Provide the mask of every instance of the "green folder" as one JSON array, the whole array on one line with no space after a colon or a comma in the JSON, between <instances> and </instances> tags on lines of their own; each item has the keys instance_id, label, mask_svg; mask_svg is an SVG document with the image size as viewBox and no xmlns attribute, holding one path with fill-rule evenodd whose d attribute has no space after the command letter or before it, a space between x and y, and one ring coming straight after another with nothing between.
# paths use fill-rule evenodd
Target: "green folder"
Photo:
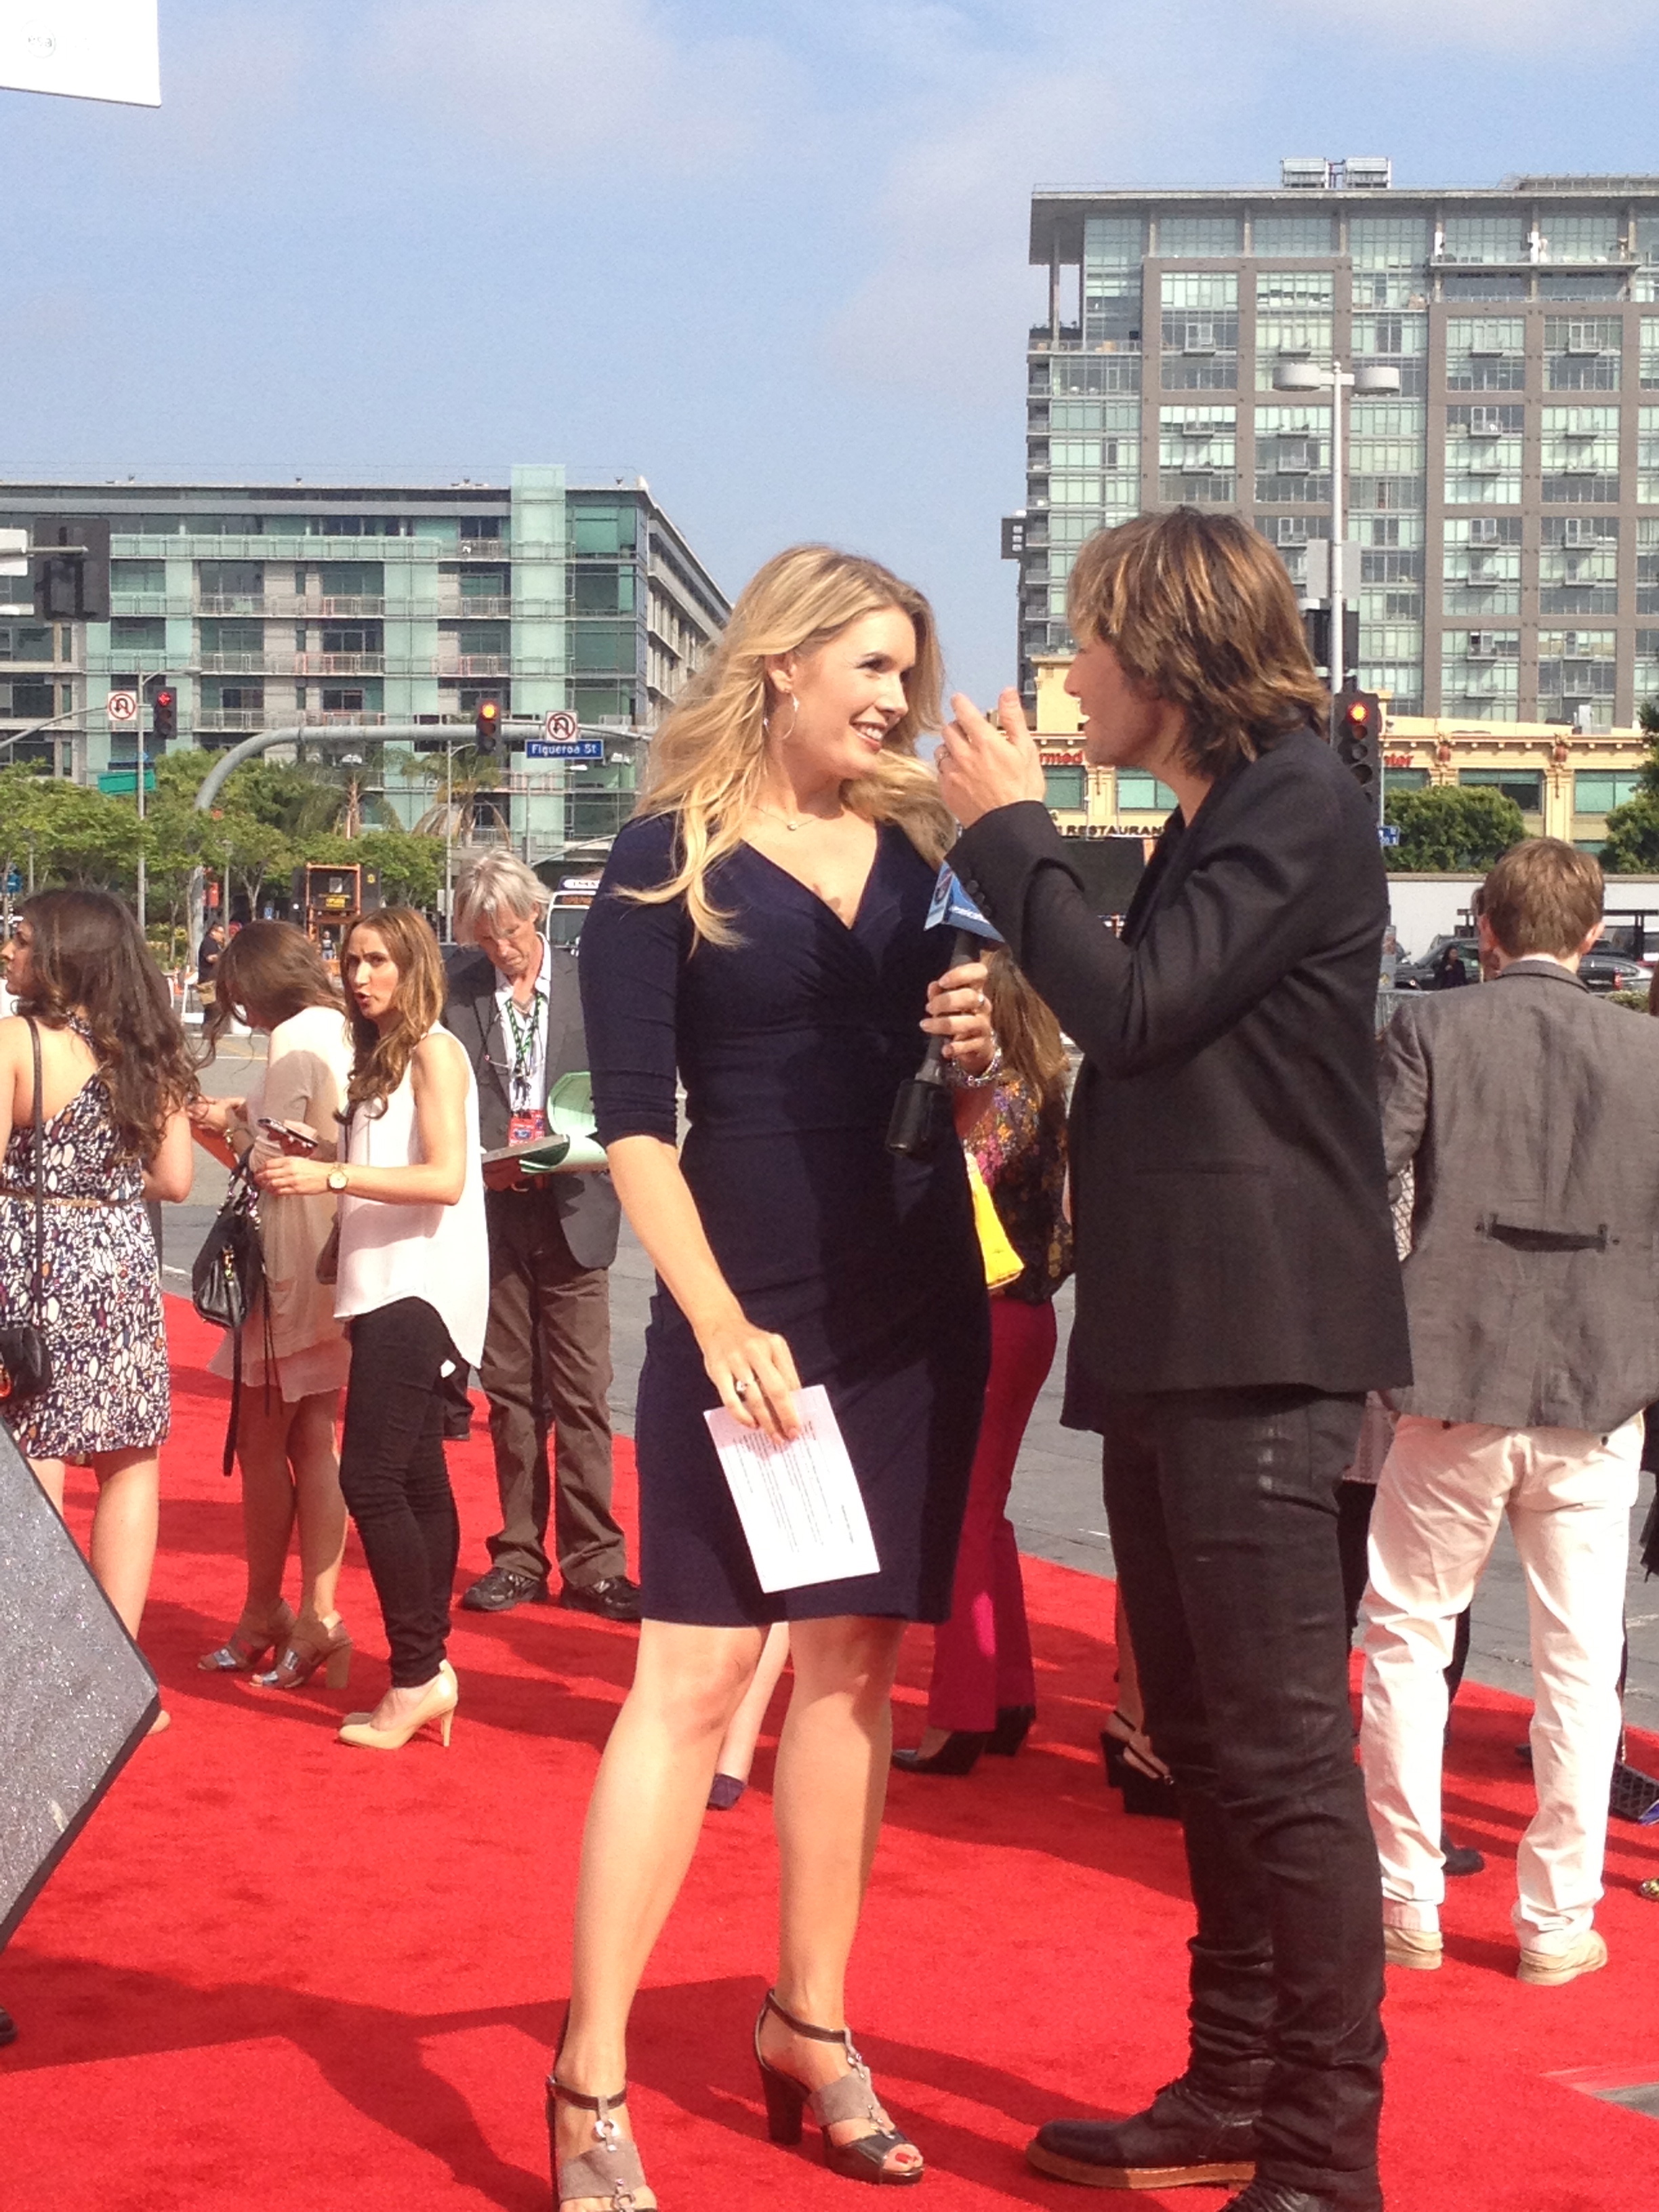
<instances>
[{"instance_id":1,"label":"green folder","mask_svg":"<svg viewBox=\"0 0 1659 2212\"><path fill-rule=\"evenodd\" d=\"M603 1172L607 1165L606 1155L596 1135L591 1075L584 1070L562 1076L549 1093L547 1110L550 1133L548 1139L520 1158L522 1171L532 1176L556 1172Z\"/></svg>"}]
</instances>

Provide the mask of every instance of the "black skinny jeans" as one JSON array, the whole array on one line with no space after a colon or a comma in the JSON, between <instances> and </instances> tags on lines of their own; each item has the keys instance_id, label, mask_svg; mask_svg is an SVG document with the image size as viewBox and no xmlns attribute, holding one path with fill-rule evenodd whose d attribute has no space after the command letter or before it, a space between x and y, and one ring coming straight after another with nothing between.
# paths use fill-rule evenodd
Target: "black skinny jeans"
<instances>
[{"instance_id":1,"label":"black skinny jeans","mask_svg":"<svg viewBox=\"0 0 1659 2212\"><path fill-rule=\"evenodd\" d=\"M391 1655L391 1681L395 1688L422 1686L437 1675L445 1651L459 1539L459 1521L442 1446L446 1404L441 1368L456 1358L447 1328L434 1309L423 1299L406 1298L354 1318L340 1468L341 1489L360 1535L385 1622Z\"/></svg>"},{"instance_id":2,"label":"black skinny jeans","mask_svg":"<svg viewBox=\"0 0 1659 2212\"><path fill-rule=\"evenodd\" d=\"M1345 2212L1379 2212L1376 2146L1385 2043L1379 2016L1383 1975L1380 1873L1354 1752L1347 1686L1348 1644L1337 1532L1337 1488L1357 1439L1363 1400L1286 1388L1110 1396L1103 1407L1104 1500L1152 1740L1178 1786L1198 1929L1190 1947L1191 2077L1219 2103L1260 2109L1258 2174L1325 2198Z\"/></svg>"}]
</instances>

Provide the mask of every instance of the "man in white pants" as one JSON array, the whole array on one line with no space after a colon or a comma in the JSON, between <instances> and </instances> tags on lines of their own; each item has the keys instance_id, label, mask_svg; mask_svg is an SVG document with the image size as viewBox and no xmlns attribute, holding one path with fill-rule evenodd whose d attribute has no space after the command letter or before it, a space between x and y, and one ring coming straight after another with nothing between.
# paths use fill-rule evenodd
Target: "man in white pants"
<instances>
[{"instance_id":1,"label":"man in white pants","mask_svg":"<svg viewBox=\"0 0 1659 2212\"><path fill-rule=\"evenodd\" d=\"M1539 1808L1517 1853L1519 1979L1555 1986L1606 1964L1607 1945L1594 1926L1620 1717L1618 1688L1631 1509L1637 1496L1644 1406L1659 1398L1659 1333L1652 1327L1659 1236L1659 1024L1592 998L1576 970L1601 930L1602 878L1595 860L1558 841L1533 839L1510 850L1486 879L1479 917L1486 987L1427 999L1397 1012L1385 1039L1382 1078L1385 1152L1392 1176L1414 1163L1413 1245L1404 1271L1415 1382L1394 1399L1402 1416L1379 1483L1370 1536L1362 1747L1368 1802L1382 1865L1386 1956L1395 1965L1435 1969L1442 1963L1441 1762L1453 1632L1507 1515L1528 1580L1534 1698L1531 1739Z\"/></svg>"}]
</instances>

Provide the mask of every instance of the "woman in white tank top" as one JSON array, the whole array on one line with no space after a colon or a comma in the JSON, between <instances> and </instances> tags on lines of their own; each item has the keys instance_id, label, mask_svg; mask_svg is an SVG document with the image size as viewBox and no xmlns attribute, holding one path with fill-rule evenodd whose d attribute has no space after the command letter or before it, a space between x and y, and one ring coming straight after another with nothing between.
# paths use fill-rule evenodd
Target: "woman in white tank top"
<instances>
[{"instance_id":1,"label":"woman in white tank top","mask_svg":"<svg viewBox=\"0 0 1659 2212\"><path fill-rule=\"evenodd\" d=\"M428 1722L438 1721L447 1746L459 1688L445 1654L459 1529L443 1453L444 1376L476 1364L482 1352L489 1290L475 1080L461 1045L438 1025L445 990L440 950L429 927L412 908L390 908L353 922L341 952L355 1048L343 1158L337 1165L301 1158L277 1159L260 1172L261 1187L284 1194L331 1189L338 1198L339 1241L336 1315L347 1322L352 1346L340 1469L341 1487L360 1534L385 1621L391 1653L391 1686L372 1712L349 1716L339 1740L365 1748L398 1749Z\"/></svg>"}]
</instances>

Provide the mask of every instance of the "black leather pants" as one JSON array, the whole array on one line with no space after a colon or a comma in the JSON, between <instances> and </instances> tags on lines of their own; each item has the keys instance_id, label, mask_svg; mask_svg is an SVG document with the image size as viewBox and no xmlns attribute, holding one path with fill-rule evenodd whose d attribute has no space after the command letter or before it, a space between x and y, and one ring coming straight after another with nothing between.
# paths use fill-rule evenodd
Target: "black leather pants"
<instances>
[{"instance_id":1,"label":"black leather pants","mask_svg":"<svg viewBox=\"0 0 1659 2212\"><path fill-rule=\"evenodd\" d=\"M1336 1486L1354 1451L1363 1400L1279 1388L1109 1396L1103 1406L1104 1497L1152 1736L1178 1784L1198 1929L1191 1947L1191 2074L1220 2102L1261 2106L1260 2175L1321 2196L1346 2212L1377 2212L1376 2140L1385 2044L1378 2014L1383 1984L1380 1876L1354 1751L1347 1686L1348 1639L1338 1543Z\"/></svg>"}]
</instances>

